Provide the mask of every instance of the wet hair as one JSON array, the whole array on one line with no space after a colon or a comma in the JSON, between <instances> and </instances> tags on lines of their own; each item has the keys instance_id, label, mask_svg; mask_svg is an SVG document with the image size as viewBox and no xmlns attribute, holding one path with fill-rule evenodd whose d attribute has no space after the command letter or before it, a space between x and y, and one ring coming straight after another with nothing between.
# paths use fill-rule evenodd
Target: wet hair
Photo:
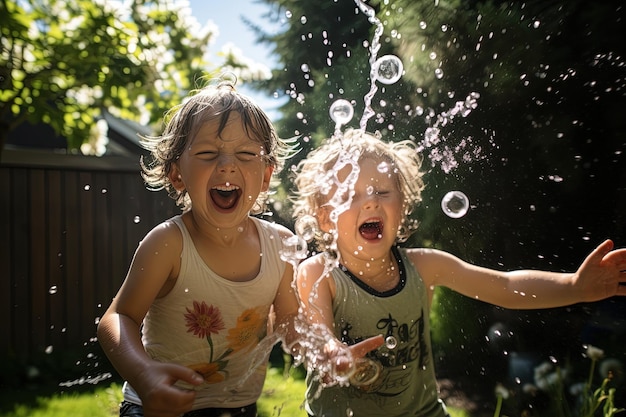
<instances>
[{"instance_id":1,"label":"wet hair","mask_svg":"<svg viewBox=\"0 0 626 417\"><path fill-rule=\"evenodd\" d=\"M154 190L165 189L183 210L191 209L191 201L186 190L176 190L171 183L168 176L178 159L189 145L203 124L215 121L219 124L217 134L221 135L232 112L239 114L245 131L250 138L258 142L263 147L263 158L266 164L274 167L274 174L278 173L282 168L286 159L296 153L295 139L284 140L278 137L274 127L267 114L248 97L237 92L235 88L236 80L223 76L215 80L210 81L203 87L190 93L182 104L174 107L166 113L164 130L162 135L154 137L145 136L141 137L142 145L151 152L151 160L147 163L141 158L142 175L149 189ZM258 214L264 210L267 193L261 191L251 212Z\"/></svg>"},{"instance_id":2,"label":"wet hair","mask_svg":"<svg viewBox=\"0 0 626 417\"><path fill-rule=\"evenodd\" d=\"M404 219L396 237L398 242L405 241L417 228L417 221L410 222L409 216L417 205L421 202L421 194L424 187L421 168L422 158L418 152L413 141L407 140L396 142L386 142L382 140L379 134L373 134L360 129L347 129L344 133L324 140L322 144L311 152L296 166L294 182L297 188L293 196L293 216L296 220L296 231L300 220L311 216L317 220L319 215L318 210L326 204L331 197L327 191L333 184L324 184L322 179L327 178L326 173L331 170L339 158L348 151L352 154L356 154L359 162L370 157L389 163L388 172L394 175L403 198ZM315 234L319 249L328 250L328 234L319 229L319 225L315 222L316 227Z\"/></svg>"}]
</instances>

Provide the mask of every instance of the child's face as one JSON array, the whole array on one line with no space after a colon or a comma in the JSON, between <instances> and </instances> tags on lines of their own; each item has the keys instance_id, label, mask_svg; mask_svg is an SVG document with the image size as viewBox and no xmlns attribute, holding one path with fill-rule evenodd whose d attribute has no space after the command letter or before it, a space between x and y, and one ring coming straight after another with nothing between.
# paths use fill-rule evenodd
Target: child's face
<instances>
[{"instance_id":1,"label":"child's face","mask_svg":"<svg viewBox=\"0 0 626 417\"><path fill-rule=\"evenodd\" d=\"M395 242L402 217L403 201L402 194L398 187L396 175L388 162L379 158L367 157L359 162L360 172L354 187L354 195L350 208L340 215L337 222L338 237L337 242L342 258L355 257L371 260L384 256ZM334 225L327 223L324 229L334 228Z\"/></svg>"},{"instance_id":2,"label":"child's face","mask_svg":"<svg viewBox=\"0 0 626 417\"><path fill-rule=\"evenodd\" d=\"M211 224L221 227L235 226L246 219L260 192L267 190L273 170L272 166L266 165L261 143L247 136L238 113L232 113L227 124L219 137L217 131L219 122L215 121L208 122L201 126L187 148L183 152L170 175L171 183L179 190L186 189L192 201L192 210L196 216L199 215Z\"/></svg>"}]
</instances>

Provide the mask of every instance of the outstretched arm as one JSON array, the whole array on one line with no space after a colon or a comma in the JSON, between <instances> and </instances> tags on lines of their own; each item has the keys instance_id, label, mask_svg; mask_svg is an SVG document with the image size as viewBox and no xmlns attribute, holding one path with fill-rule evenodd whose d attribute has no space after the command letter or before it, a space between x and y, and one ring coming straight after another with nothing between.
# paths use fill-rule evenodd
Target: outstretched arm
<instances>
[{"instance_id":1,"label":"outstretched arm","mask_svg":"<svg viewBox=\"0 0 626 417\"><path fill-rule=\"evenodd\" d=\"M534 270L520 270L507 272L499 271L472 265L444 252L424 249L415 250L411 254L413 260L427 285L432 286L446 286L464 295L506 308L519 309L537 309L558 307L583 302L591 302L614 296L626 296L626 249L613 250L613 241L607 240L598 246L583 262L575 273L562 273Z\"/></svg>"}]
</instances>

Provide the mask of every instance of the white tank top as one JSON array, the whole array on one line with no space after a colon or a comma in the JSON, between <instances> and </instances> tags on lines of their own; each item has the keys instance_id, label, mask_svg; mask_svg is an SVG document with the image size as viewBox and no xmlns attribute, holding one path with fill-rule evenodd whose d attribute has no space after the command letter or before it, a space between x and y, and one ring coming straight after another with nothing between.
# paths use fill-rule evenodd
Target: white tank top
<instances>
[{"instance_id":1,"label":"white tank top","mask_svg":"<svg viewBox=\"0 0 626 417\"><path fill-rule=\"evenodd\" d=\"M276 224L252 217L258 231L261 248L261 266L258 275L252 280L244 282L234 282L223 278L212 271L201 258L180 215L169 220L180 228L183 241L180 273L172 290L165 296L154 301L144 320L142 341L147 352L154 360L176 363L191 367L205 376L205 383L195 388L197 394L193 409L220 407L234 408L255 403L262 392L270 346L265 345L265 351L254 349L267 334L268 315L285 269L285 262L280 259L281 239ZM127 382L124 386L125 401L141 404L140 399Z\"/></svg>"}]
</instances>

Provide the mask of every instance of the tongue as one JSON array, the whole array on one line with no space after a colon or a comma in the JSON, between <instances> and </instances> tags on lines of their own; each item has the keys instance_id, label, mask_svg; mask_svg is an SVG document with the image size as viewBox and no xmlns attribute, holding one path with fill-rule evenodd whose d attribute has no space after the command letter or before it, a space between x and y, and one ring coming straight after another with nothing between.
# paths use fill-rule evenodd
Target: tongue
<instances>
[{"instance_id":1,"label":"tongue","mask_svg":"<svg viewBox=\"0 0 626 417\"><path fill-rule=\"evenodd\" d=\"M210 191L211 198L215 205L222 209L231 209L236 204L238 197L237 191L223 191L214 189Z\"/></svg>"},{"instance_id":2,"label":"tongue","mask_svg":"<svg viewBox=\"0 0 626 417\"><path fill-rule=\"evenodd\" d=\"M378 223L367 223L362 225L359 229L361 236L366 239L371 240L379 239L381 232Z\"/></svg>"}]
</instances>

